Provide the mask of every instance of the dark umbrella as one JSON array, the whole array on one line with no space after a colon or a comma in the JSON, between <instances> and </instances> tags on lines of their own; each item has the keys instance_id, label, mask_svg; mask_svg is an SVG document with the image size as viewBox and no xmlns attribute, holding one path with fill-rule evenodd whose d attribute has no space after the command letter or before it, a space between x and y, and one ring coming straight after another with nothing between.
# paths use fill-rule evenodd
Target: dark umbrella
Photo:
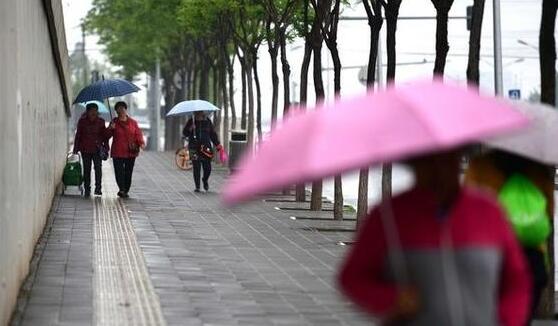
<instances>
[{"instance_id":1,"label":"dark umbrella","mask_svg":"<svg viewBox=\"0 0 558 326\"><path fill-rule=\"evenodd\" d=\"M104 76L103 79L93 83L90 85L82 89L74 101L74 103L81 103L95 100L102 102L107 98L121 96L139 91L140 88L127 80L119 79L104 79ZM109 111L112 119L112 113L110 110L110 103L109 105Z\"/></svg>"}]
</instances>

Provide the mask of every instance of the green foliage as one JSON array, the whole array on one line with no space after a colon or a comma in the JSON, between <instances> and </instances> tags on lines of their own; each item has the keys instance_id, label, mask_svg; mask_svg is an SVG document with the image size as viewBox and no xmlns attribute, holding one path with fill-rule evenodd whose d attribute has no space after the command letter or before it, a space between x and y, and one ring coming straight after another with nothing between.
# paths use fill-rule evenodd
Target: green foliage
<instances>
[{"instance_id":1,"label":"green foliage","mask_svg":"<svg viewBox=\"0 0 558 326\"><path fill-rule=\"evenodd\" d=\"M86 29L99 35L101 44L105 45L107 54L112 64L121 66L121 74L127 78L131 78L139 73L151 70L157 57L173 44L172 40L179 38L181 32L179 28L176 12L181 0L167 0L163 1L153 0L93 0L93 7L85 21Z\"/></svg>"}]
</instances>

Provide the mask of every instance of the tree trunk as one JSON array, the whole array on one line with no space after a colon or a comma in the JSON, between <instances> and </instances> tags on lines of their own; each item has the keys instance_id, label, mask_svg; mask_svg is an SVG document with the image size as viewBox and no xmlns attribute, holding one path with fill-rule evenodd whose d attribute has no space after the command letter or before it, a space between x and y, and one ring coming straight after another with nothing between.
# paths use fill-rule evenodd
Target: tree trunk
<instances>
[{"instance_id":1,"label":"tree trunk","mask_svg":"<svg viewBox=\"0 0 558 326\"><path fill-rule=\"evenodd\" d=\"M323 101L325 97L322 72L322 57L321 52L323 40L320 25L322 23L315 18L314 24L318 26L313 26L312 37L312 47L314 56L313 65L314 87L315 88L316 100L319 103ZM311 204L311 210L316 211L322 210L322 204L323 182L320 180L312 183Z\"/></svg>"},{"instance_id":2,"label":"tree trunk","mask_svg":"<svg viewBox=\"0 0 558 326\"><path fill-rule=\"evenodd\" d=\"M449 51L448 34L448 15L454 0L432 0L437 12L436 19L436 55L434 69L434 75L440 77L444 75L445 66L448 52Z\"/></svg>"},{"instance_id":3,"label":"tree trunk","mask_svg":"<svg viewBox=\"0 0 558 326\"><path fill-rule=\"evenodd\" d=\"M165 103L165 112L170 111L173 106L175 102L175 94L176 90L172 83L170 80L170 74L163 74L163 87ZM164 134L165 142L164 149L167 151L173 149L173 131L178 128L179 118L174 118L172 119L165 119L165 130Z\"/></svg>"},{"instance_id":4,"label":"tree trunk","mask_svg":"<svg viewBox=\"0 0 558 326\"><path fill-rule=\"evenodd\" d=\"M558 2L554 0L543 0L539 40L539 52L541 83L541 102L555 106L556 92L556 71L555 67L556 61L556 47L554 33L558 6ZM549 281L542 295L538 311L539 317L552 318L555 313L555 272L554 249L554 228L548 240L548 254L550 258L550 266ZM555 170L554 167L551 171L549 178L554 182Z\"/></svg>"},{"instance_id":5,"label":"tree trunk","mask_svg":"<svg viewBox=\"0 0 558 326\"><path fill-rule=\"evenodd\" d=\"M247 126L247 77L246 79L247 72L245 66L246 66L245 61L245 59L239 57L239 59L241 63L241 67L242 89L242 98L241 125L241 129L246 130Z\"/></svg>"},{"instance_id":6,"label":"tree trunk","mask_svg":"<svg viewBox=\"0 0 558 326\"><path fill-rule=\"evenodd\" d=\"M223 137L221 141L224 147L227 152L229 151L229 128L230 124L229 117L229 96L227 90L227 69L226 64L224 60L220 66L219 82L222 94L224 115L223 126ZM228 56L225 52L223 56Z\"/></svg>"},{"instance_id":7,"label":"tree trunk","mask_svg":"<svg viewBox=\"0 0 558 326\"><path fill-rule=\"evenodd\" d=\"M478 87L480 79L479 65L480 55L481 37L483 17L484 14L485 0L474 0L471 21L471 29L469 37L468 65L467 68L467 80L469 85Z\"/></svg>"},{"instance_id":8,"label":"tree trunk","mask_svg":"<svg viewBox=\"0 0 558 326\"><path fill-rule=\"evenodd\" d=\"M556 101L555 100L556 88L555 90L556 80L556 71L555 67L556 57L556 47L554 35L555 25L557 12L556 11L558 4L557 0L543 0L542 7L542 13L539 40L539 53L541 80L541 102L554 106Z\"/></svg>"},{"instance_id":9,"label":"tree trunk","mask_svg":"<svg viewBox=\"0 0 558 326\"><path fill-rule=\"evenodd\" d=\"M383 21L381 14L381 6L379 3L375 3L373 8L369 5L368 0L363 0L363 1L367 14L370 31L370 46L367 71L367 87L368 91L373 91L375 82L377 61L378 57L378 47L379 37ZM359 184L357 204L357 230L361 224L368 213L368 196L369 174L369 168L362 168L359 173Z\"/></svg>"},{"instance_id":10,"label":"tree trunk","mask_svg":"<svg viewBox=\"0 0 558 326\"><path fill-rule=\"evenodd\" d=\"M205 44L203 41L199 43L199 54L201 62L200 80L199 89L199 98L203 100L209 100L209 73L210 67L208 58L207 49Z\"/></svg>"},{"instance_id":11,"label":"tree trunk","mask_svg":"<svg viewBox=\"0 0 558 326\"><path fill-rule=\"evenodd\" d=\"M312 48L310 42L306 41L305 48L303 60L301 68L300 96L300 106L305 107L307 103L308 83L308 76L310 63L312 56ZM301 202L306 202L306 186L303 182L302 184L297 184L295 188L295 193L296 201Z\"/></svg>"},{"instance_id":12,"label":"tree trunk","mask_svg":"<svg viewBox=\"0 0 558 326\"><path fill-rule=\"evenodd\" d=\"M326 33L327 37L326 40L326 44L330 51L333 63L334 73L334 89L335 97L339 98L341 94L341 74L342 66L337 46L337 25L338 21L333 21L332 23L331 32ZM334 220L343 220L343 214L344 202L342 184L342 175L337 175L334 179ZM334 17L330 19L337 20L337 13L333 12ZM336 8L338 8L340 0L336 0Z\"/></svg>"},{"instance_id":13,"label":"tree trunk","mask_svg":"<svg viewBox=\"0 0 558 326\"><path fill-rule=\"evenodd\" d=\"M219 79L218 62L212 68L212 97L214 105L222 109L222 105L220 96L219 87ZM222 130L222 126L221 111L214 112L214 125L216 129L219 139L223 139Z\"/></svg>"},{"instance_id":14,"label":"tree trunk","mask_svg":"<svg viewBox=\"0 0 558 326\"><path fill-rule=\"evenodd\" d=\"M237 126L237 116L234 95L234 64L232 60L231 62L230 56L226 53L226 63L228 79L228 85L229 97L231 112L231 130L235 130Z\"/></svg>"},{"instance_id":15,"label":"tree trunk","mask_svg":"<svg viewBox=\"0 0 558 326\"><path fill-rule=\"evenodd\" d=\"M280 30L279 32L280 48L281 52L280 56L282 68L283 78L283 93L284 101L283 116L288 112L290 105L290 76L291 72L289 63L287 58L286 41L286 30Z\"/></svg>"},{"instance_id":16,"label":"tree trunk","mask_svg":"<svg viewBox=\"0 0 558 326\"><path fill-rule=\"evenodd\" d=\"M311 40L307 31L308 21L308 1L305 1L304 14L305 41L305 45L303 61L301 66L300 89L300 106L305 107L307 103L308 83L308 75L312 52ZM303 182L302 184L297 184L295 188L295 200L299 202L306 202L306 186Z\"/></svg>"},{"instance_id":17,"label":"tree trunk","mask_svg":"<svg viewBox=\"0 0 558 326\"><path fill-rule=\"evenodd\" d=\"M385 11L387 27L387 36L386 40L387 54L387 71L386 78L388 85L393 85L395 81L396 65L396 38L397 22L401 0L388 0L387 6ZM382 198L385 199L391 198L392 192L392 164L382 164Z\"/></svg>"},{"instance_id":18,"label":"tree trunk","mask_svg":"<svg viewBox=\"0 0 558 326\"><path fill-rule=\"evenodd\" d=\"M272 91L272 96L271 117L272 121L271 124L271 128L274 129L277 120L278 112L279 81L278 70L278 42L276 34L273 38L268 39L268 51L270 56L271 64ZM268 27L268 33L271 33L271 31Z\"/></svg>"},{"instance_id":19,"label":"tree trunk","mask_svg":"<svg viewBox=\"0 0 558 326\"><path fill-rule=\"evenodd\" d=\"M247 97L248 102L247 127L247 144L250 151L253 147L254 141L254 124L255 120L254 109L254 99L252 67L252 63L249 62L249 60L246 60L246 67L244 68L246 73L247 88L248 94L247 93L248 99Z\"/></svg>"},{"instance_id":20,"label":"tree trunk","mask_svg":"<svg viewBox=\"0 0 558 326\"><path fill-rule=\"evenodd\" d=\"M253 56L253 66L254 80L256 88L256 98L257 112L256 117L257 115L257 127L258 141L262 141L262 113L261 92L261 88L258 71L257 64L258 57L257 56L257 51L256 51Z\"/></svg>"},{"instance_id":21,"label":"tree trunk","mask_svg":"<svg viewBox=\"0 0 558 326\"><path fill-rule=\"evenodd\" d=\"M191 87L191 99L199 99L199 91L198 93L199 88L198 88L200 72L201 68L199 68L196 64L193 69L193 75Z\"/></svg>"}]
</instances>

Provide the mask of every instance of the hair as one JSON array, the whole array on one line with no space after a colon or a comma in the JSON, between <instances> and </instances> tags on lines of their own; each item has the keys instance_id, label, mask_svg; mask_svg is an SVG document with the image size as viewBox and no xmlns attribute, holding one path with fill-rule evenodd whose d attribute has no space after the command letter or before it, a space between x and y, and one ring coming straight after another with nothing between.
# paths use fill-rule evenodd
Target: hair
<instances>
[{"instance_id":1,"label":"hair","mask_svg":"<svg viewBox=\"0 0 558 326\"><path fill-rule=\"evenodd\" d=\"M124 109L128 110L128 107L126 103L127 102L121 101L120 101L116 103L114 107L116 111L119 107L124 107Z\"/></svg>"},{"instance_id":2,"label":"hair","mask_svg":"<svg viewBox=\"0 0 558 326\"><path fill-rule=\"evenodd\" d=\"M95 103L88 103L86 106L86 111L89 111L93 109L98 110L98 105Z\"/></svg>"}]
</instances>

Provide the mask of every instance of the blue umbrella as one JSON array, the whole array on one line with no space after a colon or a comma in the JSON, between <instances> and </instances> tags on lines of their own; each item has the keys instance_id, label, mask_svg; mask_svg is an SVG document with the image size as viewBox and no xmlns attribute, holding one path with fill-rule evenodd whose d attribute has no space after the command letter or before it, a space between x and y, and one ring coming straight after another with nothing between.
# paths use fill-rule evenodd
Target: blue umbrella
<instances>
[{"instance_id":1,"label":"blue umbrella","mask_svg":"<svg viewBox=\"0 0 558 326\"><path fill-rule=\"evenodd\" d=\"M189 101L184 101L177 104L166 114L166 117L180 116L193 114L195 112L214 112L220 110L216 106L209 102L202 100L191 100Z\"/></svg>"},{"instance_id":2,"label":"blue umbrella","mask_svg":"<svg viewBox=\"0 0 558 326\"><path fill-rule=\"evenodd\" d=\"M122 96L131 93L136 92L140 90L140 88L128 81L121 79L104 79L96 82L82 89L74 101L74 103L81 103L96 100L101 102L108 98L113 97Z\"/></svg>"}]
</instances>

